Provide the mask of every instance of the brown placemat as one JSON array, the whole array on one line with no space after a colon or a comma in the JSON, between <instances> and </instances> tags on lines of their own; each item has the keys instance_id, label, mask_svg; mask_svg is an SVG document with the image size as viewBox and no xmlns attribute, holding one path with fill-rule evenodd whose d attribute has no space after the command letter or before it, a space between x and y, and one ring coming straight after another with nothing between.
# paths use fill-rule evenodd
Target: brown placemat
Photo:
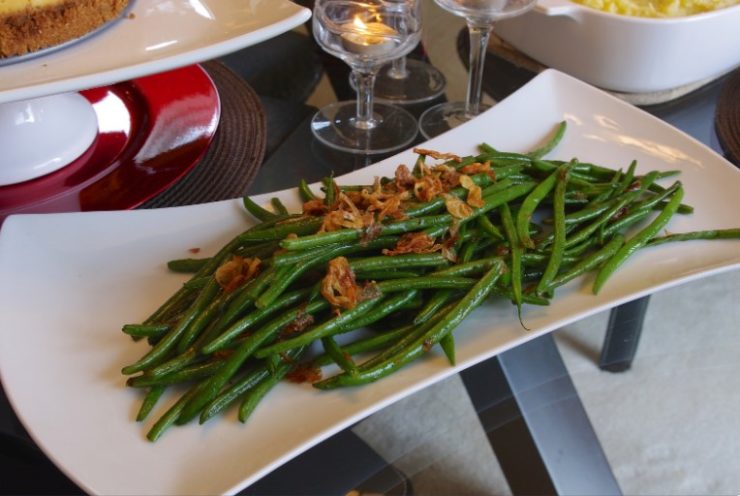
<instances>
[{"instance_id":1,"label":"brown placemat","mask_svg":"<svg viewBox=\"0 0 740 496\"><path fill-rule=\"evenodd\" d=\"M722 76L720 76L699 81L667 90L661 91L638 93L630 93L604 90L627 102L637 106L646 106L669 102L688 94ZM537 74L548 67L531 58L493 33L489 39L488 52L493 55L502 59L515 67Z\"/></svg>"},{"instance_id":2,"label":"brown placemat","mask_svg":"<svg viewBox=\"0 0 740 496\"><path fill-rule=\"evenodd\" d=\"M257 173L264 157L267 136L265 112L257 95L243 79L220 62L211 61L200 64L208 73L216 86L221 104L221 114L217 130L213 140L205 155L191 171L162 193L143 204L140 208L156 208L196 204L238 197L244 195Z\"/></svg>"},{"instance_id":3,"label":"brown placemat","mask_svg":"<svg viewBox=\"0 0 740 496\"><path fill-rule=\"evenodd\" d=\"M740 69L736 69L723 84L717 103L715 114L715 129L720 145L728 160L732 162L736 166L740 167Z\"/></svg>"}]
</instances>

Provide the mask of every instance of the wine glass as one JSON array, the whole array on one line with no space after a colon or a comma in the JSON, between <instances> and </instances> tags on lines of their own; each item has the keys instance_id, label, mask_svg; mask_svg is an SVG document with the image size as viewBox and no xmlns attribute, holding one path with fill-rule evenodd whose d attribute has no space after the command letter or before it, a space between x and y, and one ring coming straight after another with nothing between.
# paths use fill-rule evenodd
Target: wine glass
<instances>
[{"instance_id":1,"label":"wine glass","mask_svg":"<svg viewBox=\"0 0 740 496\"><path fill-rule=\"evenodd\" d=\"M386 64L379 69L375 80L374 95L378 101L404 105L410 105L424 102L435 99L444 93L446 86L446 79L442 72L429 63L404 56L393 60L390 64ZM357 88L353 78L350 74L350 87Z\"/></svg>"},{"instance_id":2,"label":"wine glass","mask_svg":"<svg viewBox=\"0 0 740 496\"><path fill-rule=\"evenodd\" d=\"M465 18L470 36L470 65L466 101L444 103L430 108L421 115L419 124L422 135L428 139L443 133L473 118L490 107L481 103L483 69L488 41L495 21L523 14L535 5L536 0L434 0L439 6L456 15Z\"/></svg>"},{"instance_id":3,"label":"wine glass","mask_svg":"<svg viewBox=\"0 0 740 496\"><path fill-rule=\"evenodd\" d=\"M377 70L382 64L403 56L410 52L420 40L421 24L419 0L316 0L312 22L314 36L321 47L329 53L340 58L350 66L356 84L357 100L333 103L319 110L312 120L311 127L314 136L327 146L352 153L375 154L397 150L411 143L418 133L418 123L410 113L393 105L373 103L373 89Z\"/></svg>"},{"instance_id":4,"label":"wine glass","mask_svg":"<svg viewBox=\"0 0 740 496\"><path fill-rule=\"evenodd\" d=\"M446 80L443 74L429 63L404 56L396 59L380 68L375 83L375 95L377 99L400 104L415 104L431 100L438 97L444 92L446 85Z\"/></svg>"}]
</instances>

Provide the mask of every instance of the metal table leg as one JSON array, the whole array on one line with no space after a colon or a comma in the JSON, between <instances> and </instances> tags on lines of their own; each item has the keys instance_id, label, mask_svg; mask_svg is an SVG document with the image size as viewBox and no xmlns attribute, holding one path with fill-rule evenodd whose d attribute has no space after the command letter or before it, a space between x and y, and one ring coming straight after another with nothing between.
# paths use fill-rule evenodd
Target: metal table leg
<instances>
[{"instance_id":1,"label":"metal table leg","mask_svg":"<svg viewBox=\"0 0 740 496\"><path fill-rule=\"evenodd\" d=\"M621 492L551 335L547 334L464 371L461 375L509 484L514 494L562 494L615 495Z\"/></svg>"},{"instance_id":2,"label":"metal table leg","mask_svg":"<svg viewBox=\"0 0 740 496\"><path fill-rule=\"evenodd\" d=\"M608 323L607 330L599 361L599 367L603 370L613 372L623 372L630 368L635 355L641 334L645 316L648 307L650 296L646 296L636 300L626 303L612 309Z\"/></svg>"}]
</instances>

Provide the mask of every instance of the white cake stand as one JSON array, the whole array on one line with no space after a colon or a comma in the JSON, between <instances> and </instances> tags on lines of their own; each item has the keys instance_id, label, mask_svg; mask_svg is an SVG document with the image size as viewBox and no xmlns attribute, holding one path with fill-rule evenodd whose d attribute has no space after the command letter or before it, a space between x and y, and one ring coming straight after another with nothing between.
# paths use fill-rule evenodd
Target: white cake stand
<instances>
[{"instance_id":1,"label":"white cake stand","mask_svg":"<svg viewBox=\"0 0 740 496\"><path fill-rule=\"evenodd\" d=\"M310 18L311 12L287 0L135 0L123 17L92 36L53 51L0 66L0 186L18 183L48 174L65 166L85 152L95 139L98 127L96 115L89 102L75 91L111 84L165 71L211 59L269 39L300 25Z\"/></svg>"}]
</instances>

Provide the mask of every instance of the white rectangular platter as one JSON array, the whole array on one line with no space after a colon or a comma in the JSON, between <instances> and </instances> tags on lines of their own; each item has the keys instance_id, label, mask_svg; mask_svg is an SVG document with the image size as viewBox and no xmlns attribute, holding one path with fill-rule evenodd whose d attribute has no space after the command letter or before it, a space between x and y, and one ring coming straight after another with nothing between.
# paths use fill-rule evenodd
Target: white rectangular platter
<instances>
[{"instance_id":1,"label":"white rectangular platter","mask_svg":"<svg viewBox=\"0 0 740 496\"><path fill-rule=\"evenodd\" d=\"M589 278L576 280L561 289L550 307L527 307L523 317L531 332L521 328L510 303L496 300L482 305L456 330L458 365L452 368L436 349L428 357L373 385L323 393L306 384L281 384L261 404L246 425L239 424L233 411L200 427L196 424L171 429L154 445L143 437L153 418L142 425L133 421L140 398L139 392L126 389L119 369L144 353L146 345L134 343L120 332L121 324L142 320L184 281L186 277L166 272L165 261L190 256L189 249L198 247L205 257L252 222L237 200L162 210L13 216L7 219L0 232L0 374L9 398L27 429L49 457L87 492L105 494L199 494L234 493L311 446L389 404L473 364L578 319L629 300L693 279L740 267L740 241L702 241L672 244L640 251L614 275L598 296L591 295ZM638 171L680 169L686 190L685 201L695 207L694 215L678 216L668 225L671 232L739 226L740 171L705 146L645 113L559 72L548 70L478 118L422 146L469 155L484 141L503 151L526 151L537 146L562 118L569 122L565 139L550 157L588 161L618 168L638 159ZM339 179L339 183L367 183L376 175L391 175L399 163L413 164L414 154L409 151ZM293 210L300 206L295 190L257 197L261 203L276 195ZM675 329L679 332L701 332L697 329Z\"/></svg>"},{"instance_id":2,"label":"white rectangular platter","mask_svg":"<svg viewBox=\"0 0 740 496\"><path fill-rule=\"evenodd\" d=\"M215 58L275 37L305 22L312 15L309 10L286 0L132 0L125 16L91 36L69 44L41 56L36 56L14 63L5 60L0 66L0 103L101 86L172 69Z\"/></svg>"}]
</instances>

